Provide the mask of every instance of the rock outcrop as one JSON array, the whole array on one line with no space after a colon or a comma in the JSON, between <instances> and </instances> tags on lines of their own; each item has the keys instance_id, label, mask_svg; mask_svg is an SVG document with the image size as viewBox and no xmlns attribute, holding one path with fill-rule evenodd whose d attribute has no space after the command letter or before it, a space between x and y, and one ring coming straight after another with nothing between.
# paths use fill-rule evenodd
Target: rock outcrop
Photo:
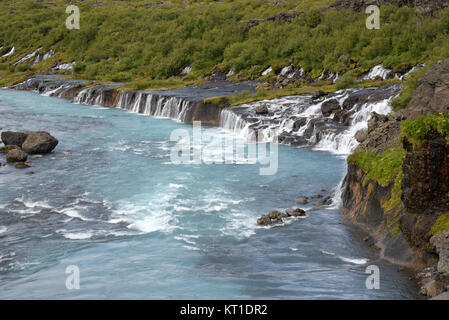
<instances>
[{"instance_id":1,"label":"rock outcrop","mask_svg":"<svg viewBox=\"0 0 449 320\"><path fill-rule=\"evenodd\" d=\"M367 130L357 133L357 139L360 143L348 160L348 169L342 194L345 219L361 227L375 239L375 244L380 248L382 257L396 263L410 267L418 271L427 266L431 266L431 270L418 272L423 294L434 297L449 289L448 285L449 273L449 227L443 226L448 230L436 235L432 233L439 218L449 212L449 144L441 132L431 129L422 138L421 143L411 142L400 128L404 120L414 120L420 115L431 115L437 112L448 112L446 96L449 92L449 59L429 68L425 76L420 80L420 84L407 108L398 112L391 113L388 117L372 112Z\"/></svg>"},{"instance_id":2,"label":"rock outcrop","mask_svg":"<svg viewBox=\"0 0 449 320\"><path fill-rule=\"evenodd\" d=\"M415 92L413 97L405 111L408 118L415 119L421 115L426 115L438 112L449 112L449 59L441 61L430 67L423 78L419 80L419 85Z\"/></svg>"}]
</instances>

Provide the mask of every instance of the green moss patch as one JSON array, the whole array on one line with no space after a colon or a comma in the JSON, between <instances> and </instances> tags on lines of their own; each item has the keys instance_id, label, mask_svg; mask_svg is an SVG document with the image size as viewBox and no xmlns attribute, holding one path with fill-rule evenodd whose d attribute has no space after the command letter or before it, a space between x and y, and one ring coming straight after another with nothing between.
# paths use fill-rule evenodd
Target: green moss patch
<instances>
[{"instance_id":1,"label":"green moss patch","mask_svg":"<svg viewBox=\"0 0 449 320\"><path fill-rule=\"evenodd\" d=\"M416 147L420 146L430 131L436 131L442 135L449 142L449 113L441 113L431 116L422 116L414 120L407 120L403 121L401 126L402 136L404 137Z\"/></svg>"},{"instance_id":2,"label":"green moss patch","mask_svg":"<svg viewBox=\"0 0 449 320\"><path fill-rule=\"evenodd\" d=\"M381 187L386 187L400 174L402 166L406 153L406 151L400 147L396 147L385 151L382 155L377 155L374 151L368 150L361 151L351 154L348 158L348 164L358 166L363 170L366 175L364 183L372 179L376 181Z\"/></svg>"},{"instance_id":3,"label":"green moss patch","mask_svg":"<svg viewBox=\"0 0 449 320\"><path fill-rule=\"evenodd\" d=\"M431 236L435 236L449 229L449 213L447 213L442 215L437 219L437 220L429 232L430 237Z\"/></svg>"}]
</instances>

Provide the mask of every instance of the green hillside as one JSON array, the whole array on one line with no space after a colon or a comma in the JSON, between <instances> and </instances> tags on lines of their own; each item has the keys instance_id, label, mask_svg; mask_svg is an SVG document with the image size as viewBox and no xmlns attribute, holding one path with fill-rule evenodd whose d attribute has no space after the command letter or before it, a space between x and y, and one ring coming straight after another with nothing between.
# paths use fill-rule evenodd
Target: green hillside
<instances>
[{"instance_id":1,"label":"green hillside","mask_svg":"<svg viewBox=\"0 0 449 320\"><path fill-rule=\"evenodd\" d=\"M33 73L49 73L55 63L76 61L76 67L71 71L74 77L94 80L136 82L142 88L159 84L180 85L185 82L197 80L208 74L217 66L224 72L234 70L234 79L257 78L266 67L272 66L275 72L285 65L301 66L312 77L318 77L323 70L342 73L355 68L354 76L383 61L385 67L397 70L406 69L418 63L435 61L449 56L449 8L439 12L434 16L422 16L412 8L400 8L390 5L381 8L381 30L368 30L365 26L366 14L345 10L324 10L334 1L324 0L282 1L264 0L184 1L180 0L164 1L96 1L90 0L69 2L79 6L81 13L80 30L70 30L65 27L67 1L0 1L0 57L13 46L17 49L14 55L0 59L0 82L2 86L16 82ZM52 49L57 53L51 58L32 67L28 63L12 66L18 60L38 47L42 47L42 53ZM287 12L300 12L291 22L284 19L266 19ZM193 71L182 79L174 78L188 65L193 65Z\"/></svg>"}]
</instances>

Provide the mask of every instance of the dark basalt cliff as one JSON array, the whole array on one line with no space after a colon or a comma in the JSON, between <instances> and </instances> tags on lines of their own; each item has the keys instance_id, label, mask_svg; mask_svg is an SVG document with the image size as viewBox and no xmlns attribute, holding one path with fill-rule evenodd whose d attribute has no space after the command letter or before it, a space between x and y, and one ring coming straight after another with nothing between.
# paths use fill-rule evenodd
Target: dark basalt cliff
<instances>
[{"instance_id":1,"label":"dark basalt cliff","mask_svg":"<svg viewBox=\"0 0 449 320\"><path fill-rule=\"evenodd\" d=\"M410 121L422 115L444 116L447 111L449 88L449 59L430 67L426 74L422 79L408 107L400 112L394 112L385 118L379 118L375 113L369 123L366 138L348 159L348 171L344 182L343 199L345 217L348 221L361 227L370 234L374 244L380 248L382 257L396 263L411 267L417 271L417 278L422 286L421 293L433 298L449 290L449 220L447 219L449 210L449 148L447 137L442 135L441 131L430 129L422 138L421 144L412 143L400 128L404 120ZM375 178L376 174L382 178L389 165L393 166L394 161L399 161L396 169L397 174L391 176L390 180ZM381 163L372 162L368 165L364 154L385 161Z\"/></svg>"}]
</instances>

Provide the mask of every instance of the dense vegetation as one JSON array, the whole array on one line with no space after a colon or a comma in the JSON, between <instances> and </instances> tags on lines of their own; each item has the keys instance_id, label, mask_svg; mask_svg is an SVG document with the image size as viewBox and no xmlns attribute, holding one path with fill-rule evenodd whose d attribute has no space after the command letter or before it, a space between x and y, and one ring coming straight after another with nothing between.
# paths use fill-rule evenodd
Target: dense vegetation
<instances>
[{"instance_id":1,"label":"dense vegetation","mask_svg":"<svg viewBox=\"0 0 449 320\"><path fill-rule=\"evenodd\" d=\"M372 179L376 181L381 187L386 187L401 173L402 165L406 152L402 147L396 147L385 151L384 153L379 155L370 150L366 150L353 153L348 158L348 164L356 165L362 169L366 175L365 183Z\"/></svg>"},{"instance_id":2,"label":"dense vegetation","mask_svg":"<svg viewBox=\"0 0 449 320\"><path fill-rule=\"evenodd\" d=\"M449 142L449 113L439 113L439 114L427 116L421 116L414 120L406 120L402 122L402 133L407 139L410 142L415 146L420 146L427 135L431 131L435 131L441 134Z\"/></svg>"},{"instance_id":3,"label":"dense vegetation","mask_svg":"<svg viewBox=\"0 0 449 320\"><path fill-rule=\"evenodd\" d=\"M300 66L313 77L319 76L323 70L340 73L356 68L353 77L380 63L397 71L404 70L418 63L435 61L449 56L449 9L443 10L435 16L422 16L412 8L398 8L392 5L381 7L381 30L368 30L365 26L366 15L348 10L324 10L333 0L286 0L282 1L262 0L185 1L175 0L164 2L154 0L140 1L87 0L70 2L79 6L81 13L81 30L68 30L65 26L67 1L57 0L37 2L33 0L0 1L0 37L1 55L14 45L17 53L0 61L0 85L15 81L27 74L49 72L53 63L76 61L77 65L72 72L76 77L109 81L135 81L140 89L151 86L158 80L177 76L186 66L193 65L193 72L184 77L183 81L195 80L207 74L217 65L224 73L233 70L236 78L259 77L261 72L270 65L276 73L285 65ZM24 63L14 68L13 63L37 47L43 47L42 51L55 50L56 54L48 60L32 67ZM262 20L280 14L282 12L304 12L290 22L282 20L274 22ZM339 82L341 87L353 84L352 79L348 75ZM255 19L259 21L258 25L248 28L248 22ZM177 85L181 81L171 79L171 83Z\"/></svg>"}]
</instances>

